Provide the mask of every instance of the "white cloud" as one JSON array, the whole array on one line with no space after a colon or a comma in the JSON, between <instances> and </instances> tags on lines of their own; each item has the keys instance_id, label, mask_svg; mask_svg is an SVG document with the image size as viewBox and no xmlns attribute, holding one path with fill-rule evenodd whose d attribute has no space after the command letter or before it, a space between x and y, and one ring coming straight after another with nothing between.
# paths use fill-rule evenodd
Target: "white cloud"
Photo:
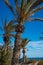
<instances>
[{"instance_id":1,"label":"white cloud","mask_svg":"<svg viewBox=\"0 0 43 65\"><path fill-rule=\"evenodd\" d=\"M32 49L30 50L41 49L42 51L43 47L43 41L31 41L31 43L30 41L26 47L27 48Z\"/></svg>"},{"instance_id":2,"label":"white cloud","mask_svg":"<svg viewBox=\"0 0 43 65\"><path fill-rule=\"evenodd\" d=\"M26 50L26 52L27 57L43 57L43 41L32 41L28 43L26 47L28 49L29 49L28 53Z\"/></svg>"}]
</instances>

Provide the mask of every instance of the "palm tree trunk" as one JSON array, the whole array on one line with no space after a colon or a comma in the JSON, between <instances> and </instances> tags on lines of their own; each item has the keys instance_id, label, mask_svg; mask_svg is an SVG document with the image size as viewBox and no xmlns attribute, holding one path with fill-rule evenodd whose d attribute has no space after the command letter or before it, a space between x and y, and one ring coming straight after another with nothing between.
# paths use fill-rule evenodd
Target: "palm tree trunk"
<instances>
[{"instance_id":1,"label":"palm tree trunk","mask_svg":"<svg viewBox=\"0 0 43 65\"><path fill-rule=\"evenodd\" d=\"M21 39L20 35L22 34L19 32L16 34L15 41L15 46L14 44L13 54L12 61L11 65L19 65L19 61L20 55L20 49Z\"/></svg>"}]
</instances>

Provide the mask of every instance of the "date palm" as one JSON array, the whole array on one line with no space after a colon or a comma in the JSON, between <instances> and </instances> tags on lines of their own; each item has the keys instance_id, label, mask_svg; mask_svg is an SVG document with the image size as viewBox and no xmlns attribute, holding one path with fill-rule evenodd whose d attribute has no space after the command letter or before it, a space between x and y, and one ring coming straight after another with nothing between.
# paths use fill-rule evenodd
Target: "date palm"
<instances>
[{"instance_id":1,"label":"date palm","mask_svg":"<svg viewBox=\"0 0 43 65\"><path fill-rule=\"evenodd\" d=\"M2 22L2 26L0 26L0 30L5 33L0 34L1 36L3 36L3 41L4 41L4 44L1 52L1 57L2 57L1 59L3 60L1 61L2 62L1 65L6 65L7 62L7 63L10 56L9 55L12 55L10 54L10 47L9 47L9 44L10 44L10 38L12 36L14 37L16 35L12 34L12 32L16 31L13 28L15 28L16 26L14 26L14 23L11 21L8 22L8 24L6 24L6 19L4 20L4 22ZM2 26L3 26L3 27ZM8 65L8 64L7 65Z\"/></svg>"},{"instance_id":2,"label":"date palm","mask_svg":"<svg viewBox=\"0 0 43 65\"><path fill-rule=\"evenodd\" d=\"M17 31L15 38L15 45L13 51L12 64L10 65L19 65L19 61L20 51L20 47L19 47L22 42L21 38L21 34L24 30L24 26L23 25L25 21L26 23L26 19L27 20L32 22L34 20L38 20L43 21L43 19L41 18L31 18L29 17L33 15L31 14L37 13L35 12L39 12L38 11L43 9L43 6L38 6L43 3L43 0L28 0L30 1L26 0L20 0L20 4L18 4L19 0L14 0L16 11L16 13L14 8L13 10L13 8L8 1L9 0L4 0L4 1L11 11L13 13L14 17L14 18L18 18L16 19L18 23L18 25L16 27L16 33Z\"/></svg>"},{"instance_id":3,"label":"date palm","mask_svg":"<svg viewBox=\"0 0 43 65\"><path fill-rule=\"evenodd\" d=\"M26 54L25 56L26 51L24 50L26 49L25 46L31 41L29 40L25 38L26 39L22 39L22 42L21 47L23 50L22 49L23 55L23 62L25 62L25 58Z\"/></svg>"},{"instance_id":4,"label":"date palm","mask_svg":"<svg viewBox=\"0 0 43 65\"><path fill-rule=\"evenodd\" d=\"M1 33L0 36L3 36L3 40L6 46L7 45L9 45L9 37L11 36L15 36L15 35L11 33L16 31L15 30L14 28L16 28L16 26L12 20L7 23L6 18L3 23L3 20L2 22L2 26L0 26L0 30L2 31L2 35ZM6 43L7 41L7 44Z\"/></svg>"}]
</instances>

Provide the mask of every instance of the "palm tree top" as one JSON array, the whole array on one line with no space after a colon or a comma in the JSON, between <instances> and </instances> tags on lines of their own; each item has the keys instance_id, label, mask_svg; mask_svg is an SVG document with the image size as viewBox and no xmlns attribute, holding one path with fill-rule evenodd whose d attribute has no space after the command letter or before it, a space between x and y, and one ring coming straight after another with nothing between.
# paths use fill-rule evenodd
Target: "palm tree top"
<instances>
[{"instance_id":1,"label":"palm tree top","mask_svg":"<svg viewBox=\"0 0 43 65\"><path fill-rule=\"evenodd\" d=\"M3 22L2 20L2 26L0 26L0 30L2 31L2 35L1 33L0 36L11 36L15 37L14 33L13 35L12 32L15 32L16 25L15 25L14 21L16 22L16 20L13 20L15 21L12 20L7 23L7 20L5 18ZM4 32L4 33L3 34L3 32Z\"/></svg>"},{"instance_id":2,"label":"palm tree top","mask_svg":"<svg viewBox=\"0 0 43 65\"><path fill-rule=\"evenodd\" d=\"M18 16L18 22L22 24L24 21L28 19L30 21L31 20L32 21L30 17L30 16L36 12L40 11L38 10L43 10L43 6L38 6L43 3L43 0L20 0L20 5L18 4L19 0L14 0L16 9L16 15L13 8L9 2L7 1L9 0L4 0L4 1L9 8L13 14L14 16ZM40 18L37 19L40 20ZM42 18L41 22L43 20ZM35 18L34 20L36 20Z\"/></svg>"},{"instance_id":3,"label":"palm tree top","mask_svg":"<svg viewBox=\"0 0 43 65\"><path fill-rule=\"evenodd\" d=\"M22 40L21 48L23 48L32 40L28 40L27 38L23 39Z\"/></svg>"}]
</instances>

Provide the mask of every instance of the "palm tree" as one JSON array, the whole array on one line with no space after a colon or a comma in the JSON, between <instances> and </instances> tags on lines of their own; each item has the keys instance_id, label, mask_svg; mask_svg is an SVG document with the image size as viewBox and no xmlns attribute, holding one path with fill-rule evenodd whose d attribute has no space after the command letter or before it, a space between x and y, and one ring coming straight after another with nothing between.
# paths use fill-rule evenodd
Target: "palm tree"
<instances>
[{"instance_id":1,"label":"palm tree","mask_svg":"<svg viewBox=\"0 0 43 65\"><path fill-rule=\"evenodd\" d=\"M11 36L15 37L15 35L11 33L16 30L12 29L17 26L14 26L13 22L11 21L10 20L8 24L6 24L6 20L5 18L4 23L2 20L2 25L3 27L0 26L0 30L4 32L5 33L0 34L2 36L3 34L3 38L4 44L2 48L1 55L2 59L1 63L2 61L1 65L4 65L2 64L6 65L7 62L10 56L8 55L11 55L10 52L11 51L9 46L10 42L10 38ZM7 65L8 65L8 64L7 63Z\"/></svg>"},{"instance_id":2,"label":"palm tree","mask_svg":"<svg viewBox=\"0 0 43 65\"><path fill-rule=\"evenodd\" d=\"M12 48L13 47L9 46L7 51L6 52L5 54L5 49L6 49L3 44L2 48L0 45L1 49L0 47L0 65L11 65L11 61L12 55Z\"/></svg>"},{"instance_id":3,"label":"palm tree","mask_svg":"<svg viewBox=\"0 0 43 65\"><path fill-rule=\"evenodd\" d=\"M15 26L14 22L12 22L12 20L7 23L6 18L3 23L3 20L2 22L2 26L0 26L0 30L2 31L2 35L1 33L0 36L3 36L3 40L5 44L5 45L9 45L9 37L12 36L14 37L15 35L11 33L16 31L15 30L14 28L16 28L16 24Z\"/></svg>"},{"instance_id":4,"label":"palm tree","mask_svg":"<svg viewBox=\"0 0 43 65\"><path fill-rule=\"evenodd\" d=\"M20 47L19 47L22 42L21 38L21 34L24 30L24 26L23 25L25 21L26 23L25 19L26 20L30 21L37 20L43 21L43 19L41 18L30 18L31 15L37 12L38 12L38 11L43 9L43 6L38 6L43 3L43 0L28 0L30 1L26 0L20 0L20 4L18 4L19 0L14 0L15 5L16 9L16 13L15 11L8 1L9 0L4 0L4 1L11 11L13 13L14 17L14 19L15 17L18 23L18 25L16 27L16 33L17 31L15 38L15 43L13 51L12 64L10 65L19 65L19 61L20 51Z\"/></svg>"},{"instance_id":5,"label":"palm tree","mask_svg":"<svg viewBox=\"0 0 43 65\"><path fill-rule=\"evenodd\" d=\"M26 51L24 50L26 49L25 46L31 41L29 40L25 38L26 39L22 39L22 42L21 47L23 50L22 49L23 55L23 62L25 62L25 58L26 54L25 56Z\"/></svg>"}]
</instances>

